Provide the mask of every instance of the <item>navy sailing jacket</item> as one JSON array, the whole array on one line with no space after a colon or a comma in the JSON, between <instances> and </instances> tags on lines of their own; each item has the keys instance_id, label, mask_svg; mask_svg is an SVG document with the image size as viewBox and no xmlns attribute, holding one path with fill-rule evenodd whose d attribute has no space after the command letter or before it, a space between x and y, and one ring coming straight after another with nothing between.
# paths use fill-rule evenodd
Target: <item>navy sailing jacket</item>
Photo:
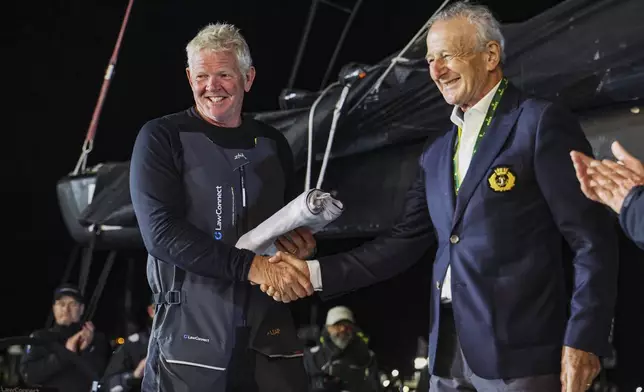
<instances>
[{"instance_id":1,"label":"navy sailing jacket","mask_svg":"<svg viewBox=\"0 0 644 392\"><path fill-rule=\"evenodd\" d=\"M152 330L151 345L155 345L167 364L191 365L216 371L225 371L231 359L238 327L248 325L251 334L250 346L259 352L272 357L298 355L300 348L288 306L275 302L246 280L254 253L234 247L237 239L269 217L285 204L289 177L293 169L291 150L284 136L272 127L245 116L239 128L220 128L205 122L192 107L187 110L152 120L145 124L136 139L131 162L130 183L132 201L148 256L147 273L149 285L163 306L158 306ZM248 318L244 321L243 310L246 305ZM281 333L267 333L278 329Z\"/></svg>"}]
</instances>

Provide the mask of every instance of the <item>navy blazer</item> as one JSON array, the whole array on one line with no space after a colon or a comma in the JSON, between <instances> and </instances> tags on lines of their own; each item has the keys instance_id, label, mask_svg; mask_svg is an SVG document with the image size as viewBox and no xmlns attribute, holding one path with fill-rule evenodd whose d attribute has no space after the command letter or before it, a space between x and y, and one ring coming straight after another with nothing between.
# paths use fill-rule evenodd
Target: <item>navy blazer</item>
<instances>
[{"instance_id":1,"label":"navy blazer","mask_svg":"<svg viewBox=\"0 0 644 392\"><path fill-rule=\"evenodd\" d=\"M495 116L472 161L456 197L454 190L453 159L456 130L447 133L428 146L420 157L420 173L407 195L402 215L390 233L349 252L320 258L323 288L322 297L330 297L392 277L416 263L437 240L438 250L433 264L429 346L430 373L434 368L441 312L440 294L447 267L451 264L452 302L455 324L464 354L474 374L487 379L513 378L559 373L562 344L602 355L610 354L608 339L615 304L618 262L617 238L612 218L604 207L587 199L580 190L569 155L572 149L592 155L590 146L577 120L568 112L549 102L525 96L510 84L500 103ZM564 270L567 261L566 248L571 249L573 270L572 297L568 294Z\"/></svg>"}]
</instances>

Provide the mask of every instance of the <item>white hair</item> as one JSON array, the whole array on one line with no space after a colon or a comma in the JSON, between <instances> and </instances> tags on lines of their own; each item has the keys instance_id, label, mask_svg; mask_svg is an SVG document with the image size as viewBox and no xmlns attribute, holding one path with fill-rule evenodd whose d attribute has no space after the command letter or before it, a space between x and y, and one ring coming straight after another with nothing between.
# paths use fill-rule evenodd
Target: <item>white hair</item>
<instances>
[{"instance_id":1,"label":"white hair","mask_svg":"<svg viewBox=\"0 0 644 392\"><path fill-rule=\"evenodd\" d=\"M449 20L460 17L465 18L477 28L478 49L483 50L488 42L495 41L499 43L500 48L501 62L505 62L505 40L501 31L501 26L499 22L492 13L486 6L470 3L466 1L459 1L450 5L433 16L428 23L428 31L436 21Z\"/></svg>"},{"instance_id":2,"label":"white hair","mask_svg":"<svg viewBox=\"0 0 644 392\"><path fill-rule=\"evenodd\" d=\"M230 51L235 54L241 72L245 80L252 64L252 60L247 42L241 34L239 29L232 24L222 23L210 24L201 29L198 33L186 46L186 51L188 66L190 67L193 56L203 50L210 50L215 52Z\"/></svg>"}]
</instances>

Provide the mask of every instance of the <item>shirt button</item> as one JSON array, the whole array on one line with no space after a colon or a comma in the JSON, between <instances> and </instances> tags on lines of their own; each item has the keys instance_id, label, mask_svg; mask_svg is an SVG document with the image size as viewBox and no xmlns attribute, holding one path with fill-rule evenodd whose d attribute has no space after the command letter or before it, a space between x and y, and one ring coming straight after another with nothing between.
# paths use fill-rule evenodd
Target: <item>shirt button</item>
<instances>
[{"instance_id":1,"label":"shirt button","mask_svg":"<svg viewBox=\"0 0 644 392\"><path fill-rule=\"evenodd\" d=\"M449 240L453 244L457 244L460 240L460 238L456 235L452 235Z\"/></svg>"}]
</instances>

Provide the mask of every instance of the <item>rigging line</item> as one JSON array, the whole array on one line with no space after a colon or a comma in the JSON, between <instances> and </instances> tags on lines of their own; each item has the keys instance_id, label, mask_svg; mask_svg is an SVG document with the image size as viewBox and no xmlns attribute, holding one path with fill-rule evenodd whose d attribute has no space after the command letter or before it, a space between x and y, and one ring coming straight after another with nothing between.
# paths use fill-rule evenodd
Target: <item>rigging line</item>
<instances>
[{"instance_id":1,"label":"rigging line","mask_svg":"<svg viewBox=\"0 0 644 392\"><path fill-rule=\"evenodd\" d=\"M103 82L98 99L87 133L85 140L82 147L82 152L72 174L77 175L81 170L85 171L88 156L93 148L93 144L101 111L107 94L117 61L126 26L128 22L134 0L129 0L128 4L115 46L104 76Z\"/></svg>"}]
</instances>

